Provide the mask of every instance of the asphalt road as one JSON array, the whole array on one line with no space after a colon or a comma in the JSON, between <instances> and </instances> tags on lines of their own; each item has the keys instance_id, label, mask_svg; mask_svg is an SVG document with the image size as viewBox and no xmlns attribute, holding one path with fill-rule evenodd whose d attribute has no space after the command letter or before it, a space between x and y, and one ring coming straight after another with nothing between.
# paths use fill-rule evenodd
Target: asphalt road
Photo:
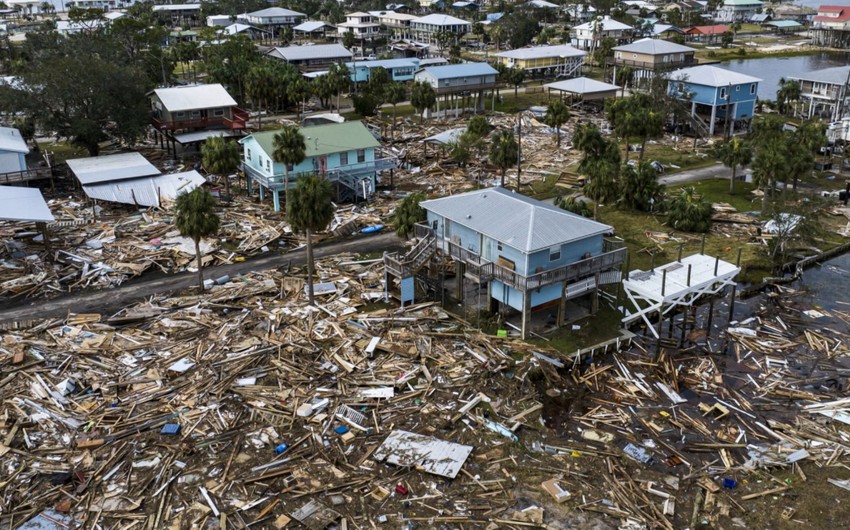
<instances>
[{"instance_id":1,"label":"asphalt road","mask_svg":"<svg viewBox=\"0 0 850 530\"><path fill-rule=\"evenodd\" d=\"M17 321L62 316L68 313L104 313L114 311L153 295L176 291L197 285L197 274L193 272L185 272L156 278L139 278L127 281L117 288L74 293L47 300L34 300L0 309L0 324ZM356 253L361 254L395 250L402 247L402 242L392 231L373 235L357 235L341 240L337 240L314 248L315 259L343 253ZM205 278L217 278L227 275L233 277L239 274L285 267L290 263L294 266L306 264L306 249L300 249L284 254L265 255L237 263L205 268Z\"/></svg>"}]
</instances>

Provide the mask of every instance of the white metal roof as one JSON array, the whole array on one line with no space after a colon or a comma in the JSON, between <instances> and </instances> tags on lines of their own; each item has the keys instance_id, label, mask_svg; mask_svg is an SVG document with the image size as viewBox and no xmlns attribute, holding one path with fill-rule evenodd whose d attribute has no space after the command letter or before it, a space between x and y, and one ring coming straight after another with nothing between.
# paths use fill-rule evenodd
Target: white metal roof
<instances>
[{"instance_id":1,"label":"white metal roof","mask_svg":"<svg viewBox=\"0 0 850 530\"><path fill-rule=\"evenodd\" d=\"M232 137L236 135L234 132L222 129L215 129L213 130L205 130L182 133L174 135L176 141L181 144L186 144L196 142L204 141L211 137L215 136Z\"/></svg>"},{"instance_id":2,"label":"white metal roof","mask_svg":"<svg viewBox=\"0 0 850 530\"><path fill-rule=\"evenodd\" d=\"M600 22L600 30L603 31L629 30L634 29L630 26L605 16ZM573 29L582 30L592 30L595 23L595 20L575 26Z\"/></svg>"},{"instance_id":3,"label":"white metal roof","mask_svg":"<svg viewBox=\"0 0 850 530\"><path fill-rule=\"evenodd\" d=\"M824 83L842 85L847 84L850 79L850 66L839 66L835 67L812 71L796 75L789 75L790 79L813 81Z\"/></svg>"},{"instance_id":4,"label":"white metal roof","mask_svg":"<svg viewBox=\"0 0 850 530\"><path fill-rule=\"evenodd\" d=\"M2 185L0 189L0 220L23 221L33 221L52 222L54 219L39 189Z\"/></svg>"},{"instance_id":5,"label":"white metal roof","mask_svg":"<svg viewBox=\"0 0 850 530\"><path fill-rule=\"evenodd\" d=\"M198 109L236 106L236 102L221 84L204 84L155 89L154 92L168 111L172 112Z\"/></svg>"},{"instance_id":6,"label":"white metal roof","mask_svg":"<svg viewBox=\"0 0 850 530\"><path fill-rule=\"evenodd\" d=\"M180 193L189 192L205 183L206 179L195 170L186 172L152 176L83 186L84 191L92 199L149 207L159 207L164 202L172 202Z\"/></svg>"},{"instance_id":7,"label":"white metal roof","mask_svg":"<svg viewBox=\"0 0 850 530\"><path fill-rule=\"evenodd\" d=\"M320 21L306 21L302 23L293 27L294 31L308 32L312 32L320 29L326 27L333 28L334 26L326 22Z\"/></svg>"},{"instance_id":8,"label":"white metal roof","mask_svg":"<svg viewBox=\"0 0 850 530\"><path fill-rule=\"evenodd\" d=\"M30 150L25 141L18 130L14 128L0 127L0 151L4 151L22 153L29 153Z\"/></svg>"},{"instance_id":9,"label":"white metal roof","mask_svg":"<svg viewBox=\"0 0 850 530\"><path fill-rule=\"evenodd\" d=\"M696 50L690 47L681 45L661 39L644 38L633 42L629 44L614 47L613 50L617 51L655 55L677 53L682 53L695 52Z\"/></svg>"},{"instance_id":10,"label":"white metal roof","mask_svg":"<svg viewBox=\"0 0 850 530\"><path fill-rule=\"evenodd\" d=\"M681 69L674 71L669 74L669 79L682 80L687 83L715 87L724 87L730 85L735 85L749 83L760 83L762 79L710 65L700 65L698 66Z\"/></svg>"},{"instance_id":11,"label":"white metal roof","mask_svg":"<svg viewBox=\"0 0 850 530\"><path fill-rule=\"evenodd\" d=\"M306 17L306 14L291 10L279 7L271 7L249 13L247 13L247 16L264 18L285 17Z\"/></svg>"},{"instance_id":12,"label":"white metal roof","mask_svg":"<svg viewBox=\"0 0 850 530\"><path fill-rule=\"evenodd\" d=\"M412 24L420 24L418 23L440 26L461 25L466 24L468 25L472 23L449 15L439 14L429 14L412 20Z\"/></svg>"},{"instance_id":13,"label":"white metal roof","mask_svg":"<svg viewBox=\"0 0 850 530\"><path fill-rule=\"evenodd\" d=\"M542 8L559 9L561 6L545 0L530 0L525 4L537 8Z\"/></svg>"},{"instance_id":14,"label":"white metal roof","mask_svg":"<svg viewBox=\"0 0 850 530\"><path fill-rule=\"evenodd\" d=\"M494 55L501 57L517 59L528 59L558 57L573 57L586 56L587 52L576 48L570 45L553 45L549 46L543 46L522 48L501 52Z\"/></svg>"},{"instance_id":15,"label":"white metal roof","mask_svg":"<svg viewBox=\"0 0 850 530\"><path fill-rule=\"evenodd\" d=\"M173 4L157 5L153 6L153 11L170 11L193 10L201 10L201 4Z\"/></svg>"},{"instance_id":16,"label":"white metal roof","mask_svg":"<svg viewBox=\"0 0 850 530\"><path fill-rule=\"evenodd\" d=\"M88 185L96 183L122 180L147 176L157 175L161 172L139 153L135 152L102 156L67 160L67 164L82 185Z\"/></svg>"},{"instance_id":17,"label":"white metal roof","mask_svg":"<svg viewBox=\"0 0 850 530\"><path fill-rule=\"evenodd\" d=\"M340 44L326 44L324 45L312 45L281 47L277 47L273 48L267 53L276 55L287 61L294 61L316 59L351 59L352 53Z\"/></svg>"},{"instance_id":18,"label":"white metal roof","mask_svg":"<svg viewBox=\"0 0 850 530\"><path fill-rule=\"evenodd\" d=\"M550 205L501 188L495 187L422 202L421 206L427 210L526 253L532 252L611 231L611 227Z\"/></svg>"},{"instance_id":19,"label":"white metal roof","mask_svg":"<svg viewBox=\"0 0 850 530\"><path fill-rule=\"evenodd\" d=\"M429 473L449 478L455 478L473 450L472 446L458 444L441 440L431 436L423 435L401 430L393 430L373 454L373 458L378 461L385 461L392 464L408 467L419 467Z\"/></svg>"},{"instance_id":20,"label":"white metal roof","mask_svg":"<svg viewBox=\"0 0 850 530\"><path fill-rule=\"evenodd\" d=\"M546 88L577 94L588 94L620 90L620 86L599 81L585 77L570 79L546 84Z\"/></svg>"}]
</instances>

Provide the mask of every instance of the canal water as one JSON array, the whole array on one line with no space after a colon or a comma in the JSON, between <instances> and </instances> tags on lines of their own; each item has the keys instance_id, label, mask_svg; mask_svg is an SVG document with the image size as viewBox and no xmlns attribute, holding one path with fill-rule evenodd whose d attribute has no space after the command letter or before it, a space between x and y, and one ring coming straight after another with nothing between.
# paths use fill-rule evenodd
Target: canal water
<instances>
[{"instance_id":1,"label":"canal water","mask_svg":"<svg viewBox=\"0 0 850 530\"><path fill-rule=\"evenodd\" d=\"M812 267L804 271L802 279L794 283L792 287L807 291L806 297L810 303L827 311L840 311L850 313L850 253L833 258L823 263Z\"/></svg>"},{"instance_id":2,"label":"canal water","mask_svg":"<svg viewBox=\"0 0 850 530\"><path fill-rule=\"evenodd\" d=\"M822 53L812 55L788 57L764 58L733 60L721 62L718 66L737 72L757 77L764 80L759 85L758 95L759 99L775 100L780 79L799 75L810 71L850 64L850 53Z\"/></svg>"}]
</instances>

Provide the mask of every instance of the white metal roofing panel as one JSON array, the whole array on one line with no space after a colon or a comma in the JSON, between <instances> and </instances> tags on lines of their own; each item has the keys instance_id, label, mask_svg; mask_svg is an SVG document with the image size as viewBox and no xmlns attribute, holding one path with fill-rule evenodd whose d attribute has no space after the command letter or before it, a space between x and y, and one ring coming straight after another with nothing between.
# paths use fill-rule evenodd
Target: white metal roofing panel
<instances>
[{"instance_id":1,"label":"white metal roofing panel","mask_svg":"<svg viewBox=\"0 0 850 530\"><path fill-rule=\"evenodd\" d=\"M208 108L227 107L236 106L236 102L221 84L204 84L155 89L154 91L166 109L171 112Z\"/></svg>"},{"instance_id":2,"label":"white metal roofing panel","mask_svg":"<svg viewBox=\"0 0 850 530\"><path fill-rule=\"evenodd\" d=\"M161 206L161 202L169 202L174 200L180 193L189 192L205 183L205 178L193 170L188 172L160 175L85 186L83 188L87 195L91 198L99 200L149 207L156 207Z\"/></svg>"},{"instance_id":3,"label":"white metal roofing panel","mask_svg":"<svg viewBox=\"0 0 850 530\"><path fill-rule=\"evenodd\" d=\"M760 83L762 79L744 74L709 65L700 65L694 67L686 68L677 70L669 74L669 79L679 80L680 79L687 83L715 87L724 87L730 85L735 85L749 83Z\"/></svg>"},{"instance_id":4,"label":"white metal roofing panel","mask_svg":"<svg viewBox=\"0 0 850 530\"><path fill-rule=\"evenodd\" d=\"M293 27L294 31L308 32L312 32L321 29L322 27L326 27L333 28L334 26L325 22L321 21L306 21L302 23Z\"/></svg>"},{"instance_id":5,"label":"white metal roofing panel","mask_svg":"<svg viewBox=\"0 0 850 530\"><path fill-rule=\"evenodd\" d=\"M279 7L271 7L246 14L247 16L268 18L281 17L306 17L306 14L291 10Z\"/></svg>"},{"instance_id":6,"label":"white metal roofing panel","mask_svg":"<svg viewBox=\"0 0 850 530\"><path fill-rule=\"evenodd\" d=\"M601 31L631 30L633 27L610 18L607 16L600 21L600 27ZM583 30L592 30L595 20L590 22L584 23L576 26L572 29Z\"/></svg>"},{"instance_id":7,"label":"white metal roofing panel","mask_svg":"<svg viewBox=\"0 0 850 530\"><path fill-rule=\"evenodd\" d=\"M498 187L494 187L423 202L421 206L427 210L526 253L532 252L611 231L612 227Z\"/></svg>"},{"instance_id":8,"label":"white metal roofing panel","mask_svg":"<svg viewBox=\"0 0 850 530\"><path fill-rule=\"evenodd\" d=\"M429 14L412 20L412 24L420 24L418 23L440 26L461 25L466 24L468 25L472 23L449 15L439 14Z\"/></svg>"},{"instance_id":9,"label":"white metal roofing panel","mask_svg":"<svg viewBox=\"0 0 850 530\"><path fill-rule=\"evenodd\" d=\"M119 154L67 160L67 164L82 185L121 180L156 175L161 172L139 153L132 152Z\"/></svg>"},{"instance_id":10,"label":"white metal roofing panel","mask_svg":"<svg viewBox=\"0 0 850 530\"><path fill-rule=\"evenodd\" d=\"M178 134L174 136L176 141L181 144L204 141L211 137L215 136L232 137L236 135L232 131L220 129L222 130L204 130Z\"/></svg>"},{"instance_id":11,"label":"white metal roofing panel","mask_svg":"<svg viewBox=\"0 0 850 530\"><path fill-rule=\"evenodd\" d=\"M287 61L291 61L317 59L351 59L352 53L340 44L326 44L324 45L311 45L280 47L276 47L271 50Z\"/></svg>"},{"instance_id":12,"label":"white metal roofing panel","mask_svg":"<svg viewBox=\"0 0 850 530\"><path fill-rule=\"evenodd\" d=\"M580 50L570 45L554 45L550 46L544 46L521 48L494 54L498 57L502 57L518 59L527 59L557 57L576 57L588 55L586 51Z\"/></svg>"},{"instance_id":13,"label":"white metal roofing panel","mask_svg":"<svg viewBox=\"0 0 850 530\"><path fill-rule=\"evenodd\" d=\"M589 94L601 92L614 91L618 90L622 87L607 83L584 77L578 78L565 80L546 84L547 88L578 94Z\"/></svg>"},{"instance_id":14,"label":"white metal roofing panel","mask_svg":"<svg viewBox=\"0 0 850 530\"><path fill-rule=\"evenodd\" d=\"M4 127L0 127L0 151L6 151L20 153L29 153L30 150L25 141L18 130L14 128Z\"/></svg>"},{"instance_id":15,"label":"white metal roofing panel","mask_svg":"<svg viewBox=\"0 0 850 530\"><path fill-rule=\"evenodd\" d=\"M0 185L0 220L25 221L35 221L52 222L54 219L39 189Z\"/></svg>"},{"instance_id":16,"label":"white metal roofing panel","mask_svg":"<svg viewBox=\"0 0 850 530\"><path fill-rule=\"evenodd\" d=\"M431 436L423 435L401 430L393 430L374 453L373 457L378 461L385 461L391 464L409 467L418 467L429 473L449 478L455 478L473 450L472 446L458 444L441 440Z\"/></svg>"},{"instance_id":17,"label":"white metal roofing panel","mask_svg":"<svg viewBox=\"0 0 850 530\"><path fill-rule=\"evenodd\" d=\"M628 44L612 48L613 50L618 51L653 55L675 53L695 52L696 50L690 47L681 45L661 39L644 38Z\"/></svg>"},{"instance_id":18,"label":"white metal roofing panel","mask_svg":"<svg viewBox=\"0 0 850 530\"><path fill-rule=\"evenodd\" d=\"M153 5L153 11L171 11L194 10L201 10L201 4L177 4Z\"/></svg>"}]
</instances>

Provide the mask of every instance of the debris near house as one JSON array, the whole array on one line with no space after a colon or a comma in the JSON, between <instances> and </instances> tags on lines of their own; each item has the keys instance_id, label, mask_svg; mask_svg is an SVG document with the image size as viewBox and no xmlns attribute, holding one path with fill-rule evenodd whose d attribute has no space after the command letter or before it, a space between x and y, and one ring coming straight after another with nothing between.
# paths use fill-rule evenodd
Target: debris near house
<instances>
[{"instance_id":1,"label":"debris near house","mask_svg":"<svg viewBox=\"0 0 850 530\"><path fill-rule=\"evenodd\" d=\"M316 307L307 306L302 273L261 272L235 278L204 293L155 297L110 315L74 314L2 336L0 362L7 367L0 382L1 526L14 528L29 519L55 516L104 528L133 519L148 521L148 528L313 528L408 524L422 527L515 528L566 520L579 512L630 528L685 528L693 516L724 527L794 488L785 482L753 480L814 462L824 469L844 469L850 444L850 404L832 380L850 351L844 330L826 321L836 315L813 312L788 288L775 292L753 318L729 325L726 337L707 338L694 331L688 349L654 354L638 340L632 350L586 359L512 339L485 335L428 301L399 308L374 306L383 295L381 263L340 256L318 262L316 283L334 287L319 290ZM800 510L791 496L784 507Z\"/></svg>"},{"instance_id":2,"label":"debris near house","mask_svg":"<svg viewBox=\"0 0 850 530\"><path fill-rule=\"evenodd\" d=\"M92 215L92 207L71 199L49 201L57 221L47 226L50 240L49 252L39 231L22 229L15 223L0 223L0 298L47 297L82 289L115 287L128 279L149 272L157 271L168 274L195 269L195 244L188 238L182 237L173 225L171 212L158 209L133 210L112 204L97 205L97 217ZM243 260L248 257L276 250L297 248L305 243L302 236L293 233L283 214L276 213L266 206L252 203L249 197L235 196L230 206L221 208L222 221L218 239L202 241L201 248L205 266L221 265ZM317 241L332 235L339 236L348 235L368 226L387 222L392 206L391 200L383 200L368 206L343 206L338 209L326 235L318 235Z\"/></svg>"}]
</instances>

